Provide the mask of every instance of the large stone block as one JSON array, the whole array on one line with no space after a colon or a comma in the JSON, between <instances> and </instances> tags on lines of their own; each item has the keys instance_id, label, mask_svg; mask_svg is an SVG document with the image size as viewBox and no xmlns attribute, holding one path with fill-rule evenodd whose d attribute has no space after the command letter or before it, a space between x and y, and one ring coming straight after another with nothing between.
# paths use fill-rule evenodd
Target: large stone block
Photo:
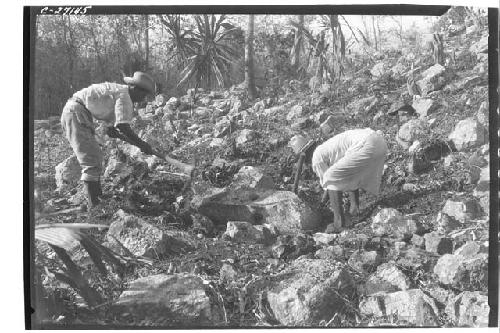
<instances>
[{"instance_id":1,"label":"large stone block","mask_svg":"<svg viewBox=\"0 0 500 333\"><path fill-rule=\"evenodd\" d=\"M337 313L348 311L346 303L353 295L355 291L352 278L340 263L328 260L316 259L299 259L283 272L276 283L267 293L268 302L276 318L284 326L317 326L323 320L328 321Z\"/></svg>"},{"instance_id":2,"label":"large stone block","mask_svg":"<svg viewBox=\"0 0 500 333\"><path fill-rule=\"evenodd\" d=\"M192 203L193 207L197 209L199 213L206 216L218 224L224 224L230 221L244 221L252 223L267 223L273 225L282 233L295 233L302 230L316 230L320 225L320 220L318 214L311 207L292 192L286 191L279 191L260 189L241 188L231 189L209 189L203 194L198 195L193 198Z\"/></svg>"},{"instance_id":3,"label":"large stone block","mask_svg":"<svg viewBox=\"0 0 500 333\"><path fill-rule=\"evenodd\" d=\"M438 326L438 309L434 300L419 289L409 289L411 290L401 291L390 293L381 293L370 296L360 302L359 309L362 314L376 317L393 316L398 320L404 321L417 326Z\"/></svg>"},{"instance_id":4,"label":"large stone block","mask_svg":"<svg viewBox=\"0 0 500 333\"><path fill-rule=\"evenodd\" d=\"M480 253L471 257L457 254L445 254L438 260L434 268L434 272L438 277L440 282L446 285L450 285L461 290L476 290L487 289L488 271L488 253Z\"/></svg>"},{"instance_id":5,"label":"large stone block","mask_svg":"<svg viewBox=\"0 0 500 333\"><path fill-rule=\"evenodd\" d=\"M115 215L107 234L107 241L113 249L121 253L125 252L120 245L115 242L117 240L134 255L148 257L154 259L160 259L169 255L173 255L187 252L196 249L196 243L188 233L179 231L172 231L162 230L146 222L139 217L126 213L120 209Z\"/></svg>"},{"instance_id":6,"label":"large stone block","mask_svg":"<svg viewBox=\"0 0 500 333\"><path fill-rule=\"evenodd\" d=\"M171 275L163 274L159 274L140 278L131 282L128 288L122 293L117 301L113 304L112 309L121 314L127 313L128 315L133 317L135 322L144 322L152 326L189 326L212 325L219 320L217 308L211 306L209 297L205 291L203 284L203 280L198 276L187 274L177 274Z\"/></svg>"},{"instance_id":7,"label":"large stone block","mask_svg":"<svg viewBox=\"0 0 500 333\"><path fill-rule=\"evenodd\" d=\"M467 291L458 295L449 301L446 307L445 311L449 319L451 319L455 325L462 327L488 327L489 319L489 313L490 309L488 303L488 296L476 291L472 292Z\"/></svg>"},{"instance_id":8,"label":"large stone block","mask_svg":"<svg viewBox=\"0 0 500 333\"><path fill-rule=\"evenodd\" d=\"M484 127L475 119L471 117L458 122L453 131L449 136L449 138L453 143L455 147L458 151L466 150L472 148L478 147L484 144L486 140L486 133Z\"/></svg>"},{"instance_id":9,"label":"large stone block","mask_svg":"<svg viewBox=\"0 0 500 333\"><path fill-rule=\"evenodd\" d=\"M55 168L55 178L56 184L59 189L76 185L80 179L81 175L81 168L77 159L75 155L73 155L58 164Z\"/></svg>"}]
</instances>

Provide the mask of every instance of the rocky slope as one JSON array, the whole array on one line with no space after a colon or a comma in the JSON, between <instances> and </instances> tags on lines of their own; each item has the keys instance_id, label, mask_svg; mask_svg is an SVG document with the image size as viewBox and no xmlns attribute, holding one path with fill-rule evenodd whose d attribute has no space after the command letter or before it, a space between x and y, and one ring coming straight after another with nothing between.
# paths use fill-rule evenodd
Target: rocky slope
<instances>
[{"instance_id":1,"label":"rocky slope","mask_svg":"<svg viewBox=\"0 0 500 333\"><path fill-rule=\"evenodd\" d=\"M83 202L82 188L78 185L79 167L56 125L38 123L35 132L35 191L36 223L86 222L110 225L107 231L96 231L91 234L112 250L135 259L127 262L125 273L101 275L78 243L71 252L91 283L107 301L98 308L87 308L80 296L49 273L62 265L48 245L38 241L36 259L46 309L45 324L81 324L159 326L325 326L329 327L392 326L486 326L488 321L488 271L489 177L487 48L479 31L447 38L447 49L455 49L453 63L434 65L429 57L411 50L379 56L369 75L352 71L337 86L296 81L287 82L280 97L247 102L244 89L237 86L225 91L191 93L178 99L160 95L136 116L133 125L144 140L184 161L196 161L199 173L190 190L182 192L184 179L157 158L144 156L138 149L97 134L106 152L104 182L107 199L94 213L53 214ZM298 196L292 192L294 157L286 144L297 131L318 139L349 129L367 127L383 131L389 150L380 197L361 194L361 213L353 228L334 236L322 232L333 216L330 210L320 203L321 190L310 168L304 170ZM421 95L409 96L406 78L412 62L416 69L414 76Z\"/></svg>"}]
</instances>

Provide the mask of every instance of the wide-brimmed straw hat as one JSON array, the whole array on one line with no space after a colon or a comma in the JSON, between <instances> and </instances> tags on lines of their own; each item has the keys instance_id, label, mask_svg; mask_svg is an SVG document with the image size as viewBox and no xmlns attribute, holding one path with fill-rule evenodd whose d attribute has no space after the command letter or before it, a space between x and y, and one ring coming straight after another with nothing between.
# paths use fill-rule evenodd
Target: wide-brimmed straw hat
<instances>
[{"instance_id":1,"label":"wide-brimmed straw hat","mask_svg":"<svg viewBox=\"0 0 500 333\"><path fill-rule=\"evenodd\" d=\"M313 141L308 139L301 135L294 135L290 140L288 145L291 147L295 154L299 154L303 152L306 148L310 146L310 145Z\"/></svg>"},{"instance_id":2,"label":"wide-brimmed straw hat","mask_svg":"<svg viewBox=\"0 0 500 333\"><path fill-rule=\"evenodd\" d=\"M129 85L134 85L147 91L152 94L156 93L155 92L155 83L152 77L147 74L143 72L135 72L133 76L134 77L124 77L124 82Z\"/></svg>"}]
</instances>

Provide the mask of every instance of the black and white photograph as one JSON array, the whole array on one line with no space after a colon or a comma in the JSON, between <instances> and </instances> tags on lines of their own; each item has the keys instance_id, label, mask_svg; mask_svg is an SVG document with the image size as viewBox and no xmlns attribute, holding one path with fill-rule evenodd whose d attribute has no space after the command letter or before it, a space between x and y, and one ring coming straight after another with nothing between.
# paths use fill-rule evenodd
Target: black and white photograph
<instances>
[{"instance_id":1,"label":"black and white photograph","mask_svg":"<svg viewBox=\"0 0 500 333\"><path fill-rule=\"evenodd\" d=\"M24 146L26 163L24 240L26 323L28 329L148 329L329 328L498 327L498 7L410 5L226 6L158 6L24 6L25 68Z\"/></svg>"}]
</instances>

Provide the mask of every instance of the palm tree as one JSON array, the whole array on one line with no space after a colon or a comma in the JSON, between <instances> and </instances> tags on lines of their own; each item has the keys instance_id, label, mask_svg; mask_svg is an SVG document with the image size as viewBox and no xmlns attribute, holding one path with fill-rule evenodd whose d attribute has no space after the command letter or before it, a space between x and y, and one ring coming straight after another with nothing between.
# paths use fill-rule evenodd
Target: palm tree
<instances>
[{"instance_id":1,"label":"palm tree","mask_svg":"<svg viewBox=\"0 0 500 333\"><path fill-rule=\"evenodd\" d=\"M234 41L233 34L237 28L229 24L224 24L227 15L220 15L218 19L215 15L209 15L206 14L194 16L196 28L188 34L190 41L187 45L186 50L188 54L186 65L181 74L182 78L178 84L179 86L190 81L195 81L195 91L199 86L210 89L216 87L223 87L226 83L231 64L235 62L240 56Z\"/></svg>"},{"instance_id":2,"label":"palm tree","mask_svg":"<svg viewBox=\"0 0 500 333\"><path fill-rule=\"evenodd\" d=\"M254 61L254 52L253 48L254 32L254 15L249 15L248 28L245 46L245 81L248 91L248 96L250 100L254 100L257 96L255 84Z\"/></svg>"}]
</instances>

